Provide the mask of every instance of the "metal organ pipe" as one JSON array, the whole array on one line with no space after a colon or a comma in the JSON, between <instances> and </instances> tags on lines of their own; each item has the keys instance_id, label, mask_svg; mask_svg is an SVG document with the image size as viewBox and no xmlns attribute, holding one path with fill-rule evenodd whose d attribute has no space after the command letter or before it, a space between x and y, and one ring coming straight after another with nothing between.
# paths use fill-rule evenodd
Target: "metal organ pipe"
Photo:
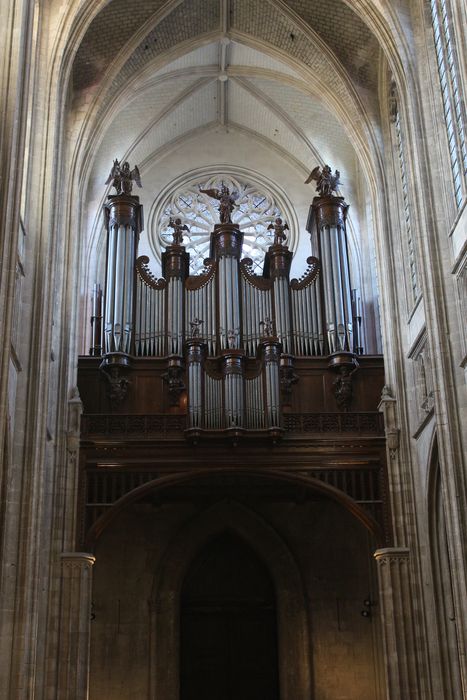
<instances>
[{"instance_id":1,"label":"metal organ pipe","mask_svg":"<svg viewBox=\"0 0 467 700\"><path fill-rule=\"evenodd\" d=\"M280 359L280 344L273 340L263 342L263 351L264 373L266 400L267 428L279 428L281 423L280 383L279 363Z\"/></svg>"},{"instance_id":2,"label":"metal organ pipe","mask_svg":"<svg viewBox=\"0 0 467 700\"><path fill-rule=\"evenodd\" d=\"M137 238L141 229L141 208L137 197L122 194L109 196L104 208L108 240L106 268L105 309L104 315L105 321L105 327L104 354L115 352L129 354L133 351L133 299L135 278L134 271Z\"/></svg>"},{"instance_id":3,"label":"metal organ pipe","mask_svg":"<svg viewBox=\"0 0 467 700\"><path fill-rule=\"evenodd\" d=\"M189 428L194 429L199 429L204 427L203 418L203 403L202 390L204 382L203 377L204 373L203 362L205 347L203 343L197 339L192 339L187 341L187 363L188 385L188 418Z\"/></svg>"},{"instance_id":4,"label":"metal organ pipe","mask_svg":"<svg viewBox=\"0 0 467 700\"><path fill-rule=\"evenodd\" d=\"M157 280L152 274L148 266L149 260L146 256L142 256L136 260L136 305L135 352L137 356L162 356L166 354L165 341L165 303L167 291L167 283L165 279Z\"/></svg>"},{"instance_id":5,"label":"metal organ pipe","mask_svg":"<svg viewBox=\"0 0 467 700\"><path fill-rule=\"evenodd\" d=\"M324 310L329 352L353 352L352 331L351 288L350 280L346 230L346 218L348 206L341 197L327 195L314 198L312 206L313 218L316 224L318 243L322 259L322 270L325 306Z\"/></svg>"}]
</instances>

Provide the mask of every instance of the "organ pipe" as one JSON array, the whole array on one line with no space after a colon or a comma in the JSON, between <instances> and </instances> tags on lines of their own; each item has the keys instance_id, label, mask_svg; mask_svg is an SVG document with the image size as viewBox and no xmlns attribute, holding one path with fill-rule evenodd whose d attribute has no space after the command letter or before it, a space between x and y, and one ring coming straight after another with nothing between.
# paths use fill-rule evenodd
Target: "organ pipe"
<instances>
[{"instance_id":1,"label":"organ pipe","mask_svg":"<svg viewBox=\"0 0 467 700\"><path fill-rule=\"evenodd\" d=\"M142 226L142 208L137 197L123 194L109 196L104 208L107 234L106 277L104 309L104 354L116 353L129 354L134 352L134 340L133 336L134 320L135 264L137 243Z\"/></svg>"},{"instance_id":2,"label":"organ pipe","mask_svg":"<svg viewBox=\"0 0 467 700\"><path fill-rule=\"evenodd\" d=\"M162 254L162 279L153 276L146 256L136 257L137 242L142 225L142 210L137 197L121 194L109 197L105 207L107 234L106 279L103 304L99 285L95 285L92 300L92 337L90 354L117 355L166 358L175 407L178 403L175 388L186 385L188 421L190 431L247 430L280 430L283 395L289 394L297 376L294 372L294 357L348 354L353 350L353 315L361 324L361 316L351 292L345 221L347 206L342 198L331 195L315 197L309 220L313 222L319 257L308 257L306 270L300 278L289 280L292 255L285 243L285 235L277 235L265 256L263 274L257 274L250 259L241 259L243 236L236 224L224 223L215 226L211 238L211 255L200 275L189 276L189 256L178 235Z\"/></svg>"},{"instance_id":3,"label":"organ pipe","mask_svg":"<svg viewBox=\"0 0 467 700\"><path fill-rule=\"evenodd\" d=\"M353 334L350 271L346 230L346 219L348 207L343 198L329 194L321 197L315 197L311 208L316 228L319 252L322 264L324 310L327 339L327 349L329 353L353 351Z\"/></svg>"}]
</instances>

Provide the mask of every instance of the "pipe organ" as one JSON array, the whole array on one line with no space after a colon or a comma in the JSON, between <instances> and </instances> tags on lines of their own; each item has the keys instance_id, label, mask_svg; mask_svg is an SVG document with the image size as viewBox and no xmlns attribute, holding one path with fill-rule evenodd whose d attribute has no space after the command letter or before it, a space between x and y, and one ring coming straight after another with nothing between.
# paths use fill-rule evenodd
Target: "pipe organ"
<instances>
[{"instance_id":1,"label":"pipe organ","mask_svg":"<svg viewBox=\"0 0 467 700\"><path fill-rule=\"evenodd\" d=\"M107 372L131 367L131 357L166 358L168 379L176 404L186 389L187 434L217 433L240 434L247 431L267 431L273 435L281 433L285 377L292 377L295 358L329 356L332 370L358 366L355 356L351 291L345 221L347 206L341 197L330 195L315 197L309 212L319 257L311 256L300 279L290 279L291 254L286 244L285 235L277 236L266 254L262 275L254 273L252 260L242 257L243 234L233 222L216 224L211 235L210 257L199 275L189 275L189 256L178 234L162 254L162 276L159 280L152 274L147 256L137 257L137 244L142 225L142 208L137 197L125 193L109 196L105 209L107 236L106 278L103 299L104 314L103 337L99 339L100 293L96 287L93 306L93 332L91 354L97 355L102 345L102 369Z\"/></svg>"}]
</instances>

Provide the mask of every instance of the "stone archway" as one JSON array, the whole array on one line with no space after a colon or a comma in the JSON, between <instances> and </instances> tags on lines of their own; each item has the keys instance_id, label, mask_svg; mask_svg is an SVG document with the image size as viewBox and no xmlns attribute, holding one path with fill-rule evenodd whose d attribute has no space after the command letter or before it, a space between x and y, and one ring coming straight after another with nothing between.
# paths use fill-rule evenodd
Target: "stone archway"
<instances>
[{"instance_id":1,"label":"stone archway","mask_svg":"<svg viewBox=\"0 0 467 700\"><path fill-rule=\"evenodd\" d=\"M280 696L282 700L309 700L312 692L309 624L303 586L297 565L289 549L274 529L261 518L244 506L234 502L221 501L186 524L170 544L155 575L150 608L151 643L150 648L150 699L163 698L167 700L176 700L179 695L179 605L181 587L186 571L198 551L214 536L224 531L230 531L245 540L267 567L275 584L277 599L279 674Z\"/></svg>"}]
</instances>

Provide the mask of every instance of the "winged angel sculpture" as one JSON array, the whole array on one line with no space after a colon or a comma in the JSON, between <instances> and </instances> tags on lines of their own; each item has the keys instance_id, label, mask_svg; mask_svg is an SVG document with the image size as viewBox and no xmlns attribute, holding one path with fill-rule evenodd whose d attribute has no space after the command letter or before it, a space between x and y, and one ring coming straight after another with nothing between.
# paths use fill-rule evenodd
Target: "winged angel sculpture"
<instances>
[{"instance_id":1,"label":"winged angel sculpture","mask_svg":"<svg viewBox=\"0 0 467 700\"><path fill-rule=\"evenodd\" d=\"M313 180L317 181L316 191L322 196L329 196L342 184L340 181L340 173L337 169L333 176L330 166L324 165L322 171L320 166L316 166L311 172L304 184L309 184Z\"/></svg>"},{"instance_id":2,"label":"winged angel sculpture","mask_svg":"<svg viewBox=\"0 0 467 700\"><path fill-rule=\"evenodd\" d=\"M189 232L189 228L186 224L182 224L181 218L177 218L173 219L172 216L169 221L169 225L173 230L173 236L172 245L183 245L183 231Z\"/></svg>"},{"instance_id":3,"label":"winged angel sculpture","mask_svg":"<svg viewBox=\"0 0 467 700\"><path fill-rule=\"evenodd\" d=\"M106 181L106 185L111 183L116 190L116 194L131 195L134 181L140 188L142 187L140 175L138 167L135 165L132 171L128 162L126 160L121 166L117 158L115 159L110 174Z\"/></svg>"},{"instance_id":4,"label":"winged angel sculpture","mask_svg":"<svg viewBox=\"0 0 467 700\"><path fill-rule=\"evenodd\" d=\"M236 201L240 194L236 191L230 193L229 188L222 183L221 189L213 188L215 189L199 189L200 192L206 194L210 197L217 199L219 202L220 223L232 223L231 215L233 210L236 206Z\"/></svg>"},{"instance_id":5,"label":"winged angel sculpture","mask_svg":"<svg viewBox=\"0 0 467 700\"><path fill-rule=\"evenodd\" d=\"M282 219L279 217L275 219L274 223L272 223L266 228L269 230L274 230L274 245L284 245L286 241L286 236L285 231L290 229L289 228L287 223L283 223Z\"/></svg>"}]
</instances>

